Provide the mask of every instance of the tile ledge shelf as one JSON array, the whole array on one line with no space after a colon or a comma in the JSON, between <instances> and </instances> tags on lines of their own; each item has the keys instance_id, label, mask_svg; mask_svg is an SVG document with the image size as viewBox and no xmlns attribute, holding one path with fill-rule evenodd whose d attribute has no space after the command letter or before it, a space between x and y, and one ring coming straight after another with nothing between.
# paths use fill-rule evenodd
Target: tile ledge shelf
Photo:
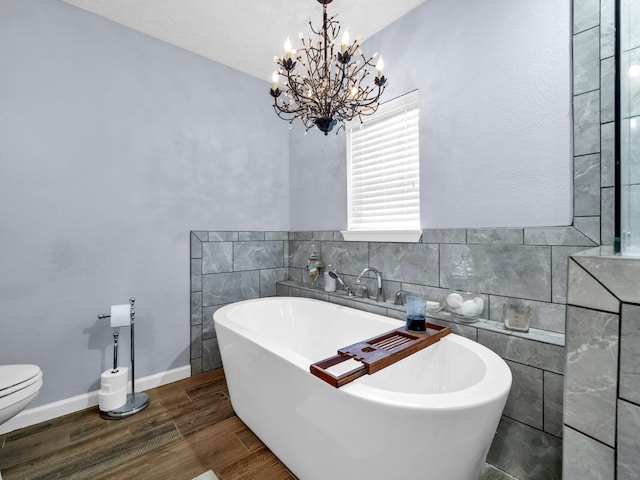
<instances>
[{"instance_id":1,"label":"tile ledge shelf","mask_svg":"<svg viewBox=\"0 0 640 480\"><path fill-rule=\"evenodd\" d=\"M640 304L640 293L636 287L634 281L640 274L640 257L636 256L617 254L613 252L612 246L608 245L582 251L572 255L571 258L594 279L601 284L614 296L616 301L632 304ZM614 307L614 312L618 310Z\"/></svg>"},{"instance_id":2,"label":"tile ledge shelf","mask_svg":"<svg viewBox=\"0 0 640 480\"><path fill-rule=\"evenodd\" d=\"M465 326L472 327L505 335L563 347L565 346L565 334L532 328L527 332L522 332L507 330L502 322L482 318L472 322L467 322L461 321L447 312L439 312L426 317L447 321ZM335 299L350 305L353 304L353 308L359 309L357 305L376 307L383 309L392 310L398 312L406 312L406 306L395 305L393 302L388 301L381 303L369 298L367 299L360 297L349 297L342 291L330 292L325 292L321 287L313 287L307 284L289 280L277 282L277 284L286 287L291 287L306 291L320 296L325 295L328 301ZM390 316L390 318L398 319Z\"/></svg>"},{"instance_id":3,"label":"tile ledge shelf","mask_svg":"<svg viewBox=\"0 0 640 480\"><path fill-rule=\"evenodd\" d=\"M593 257L629 261L631 262L636 261L634 262L640 261L640 255L632 254L624 254L614 253L612 245L604 245L584 250L583 250L572 255L572 256L577 257Z\"/></svg>"}]
</instances>

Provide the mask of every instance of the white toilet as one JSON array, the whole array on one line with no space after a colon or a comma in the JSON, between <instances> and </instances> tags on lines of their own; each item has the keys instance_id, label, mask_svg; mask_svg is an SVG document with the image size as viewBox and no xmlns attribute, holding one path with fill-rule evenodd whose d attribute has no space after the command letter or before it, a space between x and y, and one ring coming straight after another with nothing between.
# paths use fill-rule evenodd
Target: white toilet
<instances>
[{"instance_id":1,"label":"white toilet","mask_svg":"<svg viewBox=\"0 0 640 480\"><path fill-rule=\"evenodd\" d=\"M23 364L16 364L14 365L0 365L0 424L2 424L16 415L25 408L37 395L43 383L43 378L42 373L39 367L35 365Z\"/></svg>"}]
</instances>

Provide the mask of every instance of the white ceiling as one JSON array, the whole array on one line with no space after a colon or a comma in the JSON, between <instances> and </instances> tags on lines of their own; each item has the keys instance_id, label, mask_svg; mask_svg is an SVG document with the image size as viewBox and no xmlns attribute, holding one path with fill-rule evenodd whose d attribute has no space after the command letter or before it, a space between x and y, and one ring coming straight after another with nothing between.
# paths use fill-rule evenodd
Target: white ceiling
<instances>
[{"instance_id":1,"label":"white ceiling","mask_svg":"<svg viewBox=\"0 0 640 480\"><path fill-rule=\"evenodd\" d=\"M322 22L322 5L316 0L92 0L62 0L68 3L102 16L113 21L262 79L269 81L274 68L273 55L282 55L284 42L289 35L295 48L298 41L298 33L302 32L307 39L310 35L309 20L316 28ZM338 18L344 26L348 27L352 35L360 34L363 41L425 1L421 0L334 0L328 7L329 16L339 12Z\"/></svg>"}]
</instances>

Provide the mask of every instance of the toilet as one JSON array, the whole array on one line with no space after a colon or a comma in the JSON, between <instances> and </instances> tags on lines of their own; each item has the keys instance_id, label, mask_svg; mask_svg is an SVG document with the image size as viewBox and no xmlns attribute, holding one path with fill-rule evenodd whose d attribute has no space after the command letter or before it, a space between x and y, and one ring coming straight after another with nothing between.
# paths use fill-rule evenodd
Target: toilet
<instances>
[{"instance_id":1,"label":"toilet","mask_svg":"<svg viewBox=\"0 0 640 480\"><path fill-rule=\"evenodd\" d=\"M37 395L43 383L43 376L39 367L35 365L23 364L17 364L13 365L0 365L0 425L12 418L25 408Z\"/></svg>"}]
</instances>

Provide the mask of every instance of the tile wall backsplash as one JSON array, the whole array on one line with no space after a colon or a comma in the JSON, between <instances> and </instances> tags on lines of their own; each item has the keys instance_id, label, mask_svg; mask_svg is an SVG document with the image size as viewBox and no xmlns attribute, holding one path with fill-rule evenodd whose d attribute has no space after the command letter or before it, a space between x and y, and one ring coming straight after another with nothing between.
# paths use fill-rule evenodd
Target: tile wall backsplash
<instances>
[{"instance_id":1,"label":"tile wall backsplash","mask_svg":"<svg viewBox=\"0 0 640 480\"><path fill-rule=\"evenodd\" d=\"M573 66L574 168L574 226L599 244L613 244L614 194L614 104L614 68L615 64L614 33L615 0L573 0Z\"/></svg>"},{"instance_id":2,"label":"tile wall backsplash","mask_svg":"<svg viewBox=\"0 0 640 480\"><path fill-rule=\"evenodd\" d=\"M637 346L640 339L640 291L637 286L640 275L640 259L612 256L610 248L601 247L587 252L575 252L569 264L568 274L566 347L567 351L564 412L563 477L567 480L590 478L597 479L640 479L640 395L640 351ZM574 131L574 225L592 239L599 224L602 245L612 245L614 227L615 98L614 89L615 57L614 25L615 0L573 0ZM638 1L620 2L634 12ZM600 212L596 215L599 198Z\"/></svg>"},{"instance_id":3,"label":"tile wall backsplash","mask_svg":"<svg viewBox=\"0 0 640 480\"><path fill-rule=\"evenodd\" d=\"M288 232L216 232L192 231L191 236L191 367L193 374L222 367L213 321L213 313L223 305L242 300L276 295L276 282L288 279Z\"/></svg>"},{"instance_id":4,"label":"tile wall backsplash","mask_svg":"<svg viewBox=\"0 0 640 480\"><path fill-rule=\"evenodd\" d=\"M468 235L471 242L467 241L467 231L463 229L447 230L425 230L420 244L388 243L344 242L339 232L294 232L290 244L289 279L300 282L308 282L305 269L311 245L318 244L324 261L332 265L352 284L365 266L372 266L383 272L385 296L391 299L397 290L420 293L437 298L444 298L450 286L450 275L465 253L472 262L478 278L478 290L487 300L483 317L494 320L502 320L502 306L509 301L530 305L532 327L564 334L566 310L567 259L571 255L595 244L579 232L564 227L525 229L470 229ZM370 292L374 291L375 281L371 275L364 280ZM506 244L506 240L518 243Z\"/></svg>"},{"instance_id":5,"label":"tile wall backsplash","mask_svg":"<svg viewBox=\"0 0 640 480\"><path fill-rule=\"evenodd\" d=\"M565 422L578 430L611 446L615 445L616 390L618 367L619 333L619 315L616 314L569 306L567 341L567 361L565 403ZM598 415L585 415L585 412L598 412Z\"/></svg>"},{"instance_id":6,"label":"tile wall backsplash","mask_svg":"<svg viewBox=\"0 0 640 480\"><path fill-rule=\"evenodd\" d=\"M589 478L618 479L640 479L640 463L638 456L640 445L640 350L638 341L640 337L640 292L637 281L640 276L640 258L623 258L613 255L611 247L599 247L573 256L570 261L568 292L566 383L564 398L564 456L563 467L565 480L585 479L585 468L591 468Z\"/></svg>"}]
</instances>

